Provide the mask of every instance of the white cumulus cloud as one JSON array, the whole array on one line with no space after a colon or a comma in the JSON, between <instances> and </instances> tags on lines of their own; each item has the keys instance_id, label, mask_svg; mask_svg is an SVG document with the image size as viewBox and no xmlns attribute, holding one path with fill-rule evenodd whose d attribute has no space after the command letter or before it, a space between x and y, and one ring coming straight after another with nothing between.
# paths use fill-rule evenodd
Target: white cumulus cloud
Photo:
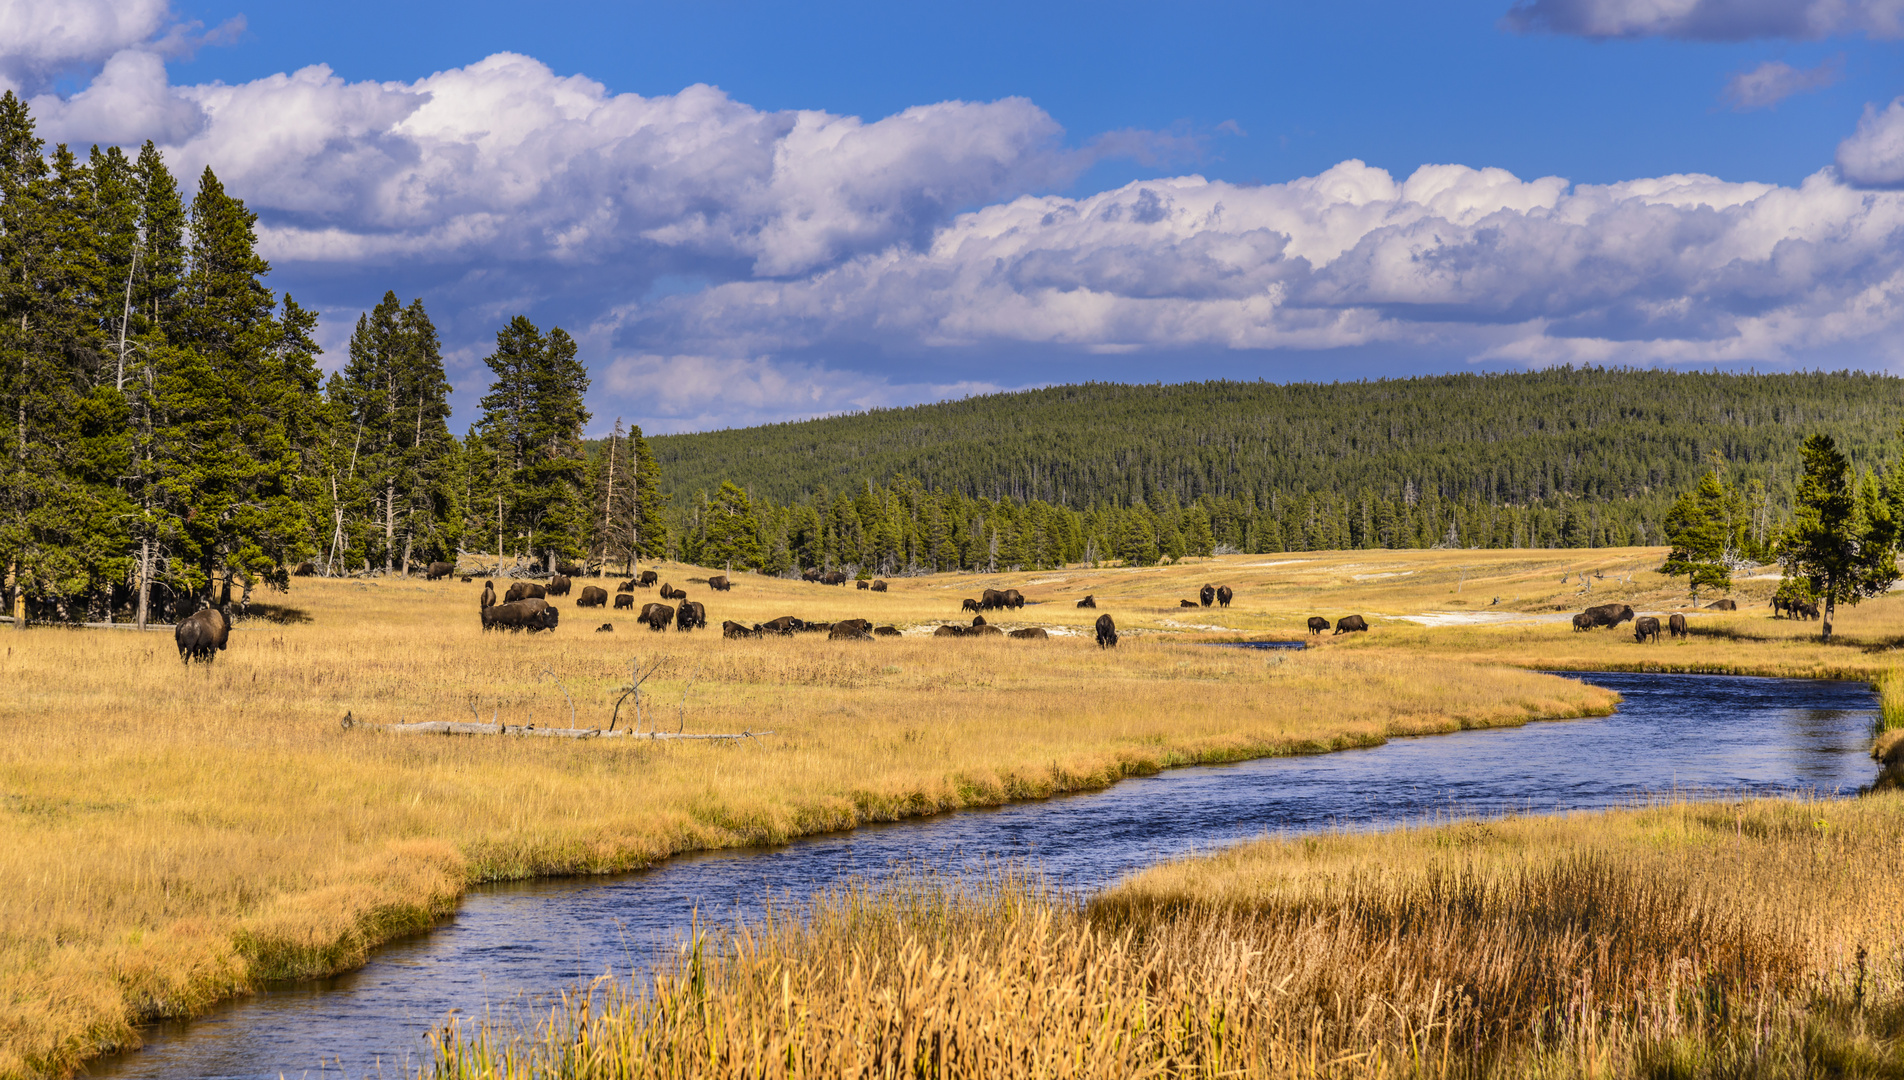
<instances>
[{"instance_id":1,"label":"white cumulus cloud","mask_svg":"<svg viewBox=\"0 0 1904 1080\"><path fill-rule=\"evenodd\" d=\"M1855 184L1872 187L1904 187L1904 98L1894 99L1883 111L1867 105L1855 132L1841 143L1837 152L1837 164L1841 175Z\"/></svg>"},{"instance_id":2,"label":"white cumulus cloud","mask_svg":"<svg viewBox=\"0 0 1904 1080\"><path fill-rule=\"evenodd\" d=\"M1518 0L1502 21L1519 32L1547 32L1596 38L1664 37L1693 40L1734 41L1764 38L1805 39L1858 34L1887 40L1904 36L1904 0Z\"/></svg>"}]
</instances>

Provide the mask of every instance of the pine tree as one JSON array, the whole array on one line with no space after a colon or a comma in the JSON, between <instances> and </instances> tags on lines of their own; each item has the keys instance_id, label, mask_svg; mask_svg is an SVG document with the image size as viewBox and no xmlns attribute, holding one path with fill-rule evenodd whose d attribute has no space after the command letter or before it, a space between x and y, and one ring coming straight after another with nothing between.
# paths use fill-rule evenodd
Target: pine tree
<instances>
[{"instance_id":1,"label":"pine tree","mask_svg":"<svg viewBox=\"0 0 1904 1080\"><path fill-rule=\"evenodd\" d=\"M481 402L484 413L478 429L507 472L497 491L504 508L504 532L521 538L520 550L544 558L552 570L560 560L584 557L593 525L588 480L589 466L582 444L583 430L590 416L582 401L590 382L573 340L559 327L544 335L526 318L518 316L498 333L496 350L484 360L494 376L490 392Z\"/></svg>"},{"instance_id":2,"label":"pine tree","mask_svg":"<svg viewBox=\"0 0 1904 1080\"><path fill-rule=\"evenodd\" d=\"M1662 522L1672 548L1660 572L1669 576L1687 575L1690 594L1696 601L1700 587L1731 589L1733 565L1743 560L1743 551L1748 541L1748 521L1744 502L1738 493L1726 485L1716 468L1705 473L1694 490L1683 495L1672 505Z\"/></svg>"},{"instance_id":3,"label":"pine tree","mask_svg":"<svg viewBox=\"0 0 1904 1080\"><path fill-rule=\"evenodd\" d=\"M723 482L701 519L704 538L698 557L702 565L732 569L736 567L757 568L761 560L758 544L759 525L751 501L742 489L730 482Z\"/></svg>"},{"instance_id":4,"label":"pine tree","mask_svg":"<svg viewBox=\"0 0 1904 1080\"><path fill-rule=\"evenodd\" d=\"M1841 601L1854 605L1864 598L1881 595L1900 577L1894 554L1898 532L1873 478L1868 473L1854 486L1849 465L1830 436L1819 433L1807 438L1801 448L1802 473L1797 485L1792 522L1779 543L1779 558L1787 579L1804 579L1812 594L1824 600L1823 639L1829 643L1836 604Z\"/></svg>"}]
</instances>

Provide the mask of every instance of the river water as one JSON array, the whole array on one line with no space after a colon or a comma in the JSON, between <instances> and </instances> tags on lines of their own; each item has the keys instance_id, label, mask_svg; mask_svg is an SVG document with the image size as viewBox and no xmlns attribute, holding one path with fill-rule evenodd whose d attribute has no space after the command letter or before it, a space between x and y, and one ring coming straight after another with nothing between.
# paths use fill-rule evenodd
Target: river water
<instances>
[{"instance_id":1,"label":"river water","mask_svg":"<svg viewBox=\"0 0 1904 1080\"><path fill-rule=\"evenodd\" d=\"M1369 827L1447 815L1480 816L1625 805L1665 792L1698 797L1800 791L1848 794L1874 776L1867 750L1878 702L1866 684L1728 677L1598 673L1575 677L1621 692L1625 701L1613 717L1395 740L1370 750L1172 770L1093 793L857 829L782 846L676 857L650 870L605 878L567 879L476 888L465 898L451 923L380 949L363 969L333 979L267 989L189 1023L160 1025L142 1050L95 1062L87 1075L122 1078L404 1077L429 1058L426 1034L451 1015L532 1023L564 990L611 971L625 976L677 941L695 914L716 924L757 911L763 897L799 899L855 876L876 878L897 869L959 870L1015 860L1038 867L1049 882L1072 890L1101 887L1142 866L1269 833Z\"/></svg>"}]
</instances>

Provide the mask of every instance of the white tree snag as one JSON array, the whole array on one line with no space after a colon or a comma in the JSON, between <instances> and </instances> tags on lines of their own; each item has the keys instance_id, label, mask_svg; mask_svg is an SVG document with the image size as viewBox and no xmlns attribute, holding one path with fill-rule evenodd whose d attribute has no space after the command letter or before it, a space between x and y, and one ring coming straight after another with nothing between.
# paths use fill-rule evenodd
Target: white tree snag
<instances>
[{"instance_id":1,"label":"white tree snag","mask_svg":"<svg viewBox=\"0 0 1904 1080\"><path fill-rule=\"evenodd\" d=\"M595 729L563 728L539 728L532 725L509 725L501 723L480 723L439 721L431 722L383 724L357 720L348 712L341 723L344 729L361 729L402 734L485 735L529 736L575 738L606 738L648 740L738 740L773 734L773 731L699 734L681 733L641 733Z\"/></svg>"}]
</instances>

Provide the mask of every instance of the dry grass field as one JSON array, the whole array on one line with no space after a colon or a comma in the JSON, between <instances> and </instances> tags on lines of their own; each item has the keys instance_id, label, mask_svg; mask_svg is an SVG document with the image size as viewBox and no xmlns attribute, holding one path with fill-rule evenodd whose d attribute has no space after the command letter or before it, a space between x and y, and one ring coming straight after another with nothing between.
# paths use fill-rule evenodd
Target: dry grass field
<instances>
[{"instance_id":1,"label":"dry grass field","mask_svg":"<svg viewBox=\"0 0 1904 1080\"><path fill-rule=\"evenodd\" d=\"M688 582L707 572L666 565L662 576L705 603L716 630L652 634L623 613L578 611L568 597L553 635L482 634L477 615L478 583L298 580L266 618L243 623L212 667L182 667L167 633L58 629L0 630L0 883L0 1076L62 1074L88 1056L135 1039L138 1019L189 1014L263 980L336 971L360 963L370 946L444 916L472 881L633 868L684 850L772 842L858 823L1088 788L1176 764L1367 745L1389 736L1606 712L1612 695L1577 683L1429 649L1374 647L1413 633L1382 619L1373 633L1294 655L1211 649L1185 643L1196 636L1282 636L1312 608L1397 615L1444 605L1462 553L1420 552L1402 560L1412 571L1335 555L1294 564L1261 557L1163 569L901 579L885 594L744 576L725 595ZM663 664L649 685L644 730L774 732L734 744L397 735L339 725L345 713L374 722L499 718L513 726L604 726L634 662ZM1061 632L1048 641L936 639L924 634L986 585L1019 587L1035 602L998 622ZM816 635L724 642L720 620L760 621L784 614L826 620L858 616L906 628L905 637L836 644ZM1494 554L1498 573L1535 582L1580 562L1580 553ZM1204 579L1233 585L1240 597L1229 610L1176 608ZM1119 649L1101 652L1081 632L1103 611L1127 632ZM1073 606L1095 590L1098 612Z\"/></svg>"},{"instance_id":2,"label":"dry grass field","mask_svg":"<svg viewBox=\"0 0 1904 1080\"><path fill-rule=\"evenodd\" d=\"M1450 823L1438 827L1260 842L1152 869L1085 904L1045 894L1022 878L847 889L733 934L697 935L676 964L637 989L606 984L575 997L535 1036L452 1029L439 1044L436 1078L1041 1077L1892 1077L1904 1075L1904 805L1895 794L1842 802L1676 803L1620 812Z\"/></svg>"}]
</instances>

